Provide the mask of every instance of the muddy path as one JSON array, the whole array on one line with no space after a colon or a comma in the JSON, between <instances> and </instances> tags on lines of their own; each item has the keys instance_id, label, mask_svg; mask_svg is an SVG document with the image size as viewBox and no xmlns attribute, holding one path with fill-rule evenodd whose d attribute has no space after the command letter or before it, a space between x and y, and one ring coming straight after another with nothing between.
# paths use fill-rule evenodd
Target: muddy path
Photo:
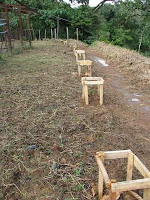
<instances>
[{"instance_id":1,"label":"muddy path","mask_svg":"<svg viewBox=\"0 0 150 200\"><path fill-rule=\"evenodd\" d=\"M149 92L143 90L137 85L131 83L130 78L131 74L123 71L121 67L120 67L116 61L112 62L112 63L103 58L103 56L98 52L90 50L87 49L88 53L87 54L87 58L93 61L95 68L95 72L92 74L96 76L100 76L104 77L105 81L105 96L110 98L110 102L107 102L107 97L105 102L108 106L115 102L115 104L118 104L117 107L121 107L122 111L125 109L126 113L130 113L130 115L126 117L129 118L129 122L130 122L132 117L133 117L133 121L139 125L137 126L140 126L146 129L149 130L150 126L150 98L147 92ZM148 136L150 140L150 132L148 131L147 134L147 138ZM120 113L122 113L121 111L120 109ZM114 111L116 110L115 108Z\"/></svg>"}]
</instances>

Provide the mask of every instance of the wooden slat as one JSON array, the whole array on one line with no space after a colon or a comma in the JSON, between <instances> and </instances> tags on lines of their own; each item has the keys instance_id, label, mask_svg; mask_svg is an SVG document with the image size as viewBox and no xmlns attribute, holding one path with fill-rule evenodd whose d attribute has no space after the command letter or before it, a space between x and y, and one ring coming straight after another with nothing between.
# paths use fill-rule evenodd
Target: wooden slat
<instances>
[{"instance_id":1,"label":"wooden slat","mask_svg":"<svg viewBox=\"0 0 150 200\"><path fill-rule=\"evenodd\" d=\"M92 65L92 61L88 60L78 60L78 64L81 65L85 66L84 65L90 66L88 65Z\"/></svg>"},{"instance_id":2,"label":"wooden slat","mask_svg":"<svg viewBox=\"0 0 150 200\"><path fill-rule=\"evenodd\" d=\"M110 188L111 184L111 182L105 168L103 163L99 156L98 155L94 156L96 157L97 165L98 163L99 169L100 169L103 176L103 178L107 188Z\"/></svg>"},{"instance_id":3,"label":"wooden slat","mask_svg":"<svg viewBox=\"0 0 150 200\"><path fill-rule=\"evenodd\" d=\"M80 54L85 53L85 50L75 50L76 53Z\"/></svg>"},{"instance_id":4,"label":"wooden slat","mask_svg":"<svg viewBox=\"0 0 150 200\"><path fill-rule=\"evenodd\" d=\"M132 176L134 164L134 155L131 151L131 154L130 152L128 158L127 171L127 176L126 180L129 181L127 180L132 180Z\"/></svg>"},{"instance_id":5,"label":"wooden slat","mask_svg":"<svg viewBox=\"0 0 150 200\"><path fill-rule=\"evenodd\" d=\"M93 80L104 80L100 77L82 77L82 80L92 81Z\"/></svg>"},{"instance_id":6,"label":"wooden slat","mask_svg":"<svg viewBox=\"0 0 150 200\"><path fill-rule=\"evenodd\" d=\"M146 167L139 159L135 154L134 156L134 165L144 178L150 178L150 172Z\"/></svg>"},{"instance_id":7,"label":"wooden slat","mask_svg":"<svg viewBox=\"0 0 150 200\"><path fill-rule=\"evenodd\" d=\"M134 190L141 189L145 189L150 188L150 178L146 178L144 179L134 180L121 182L113 183L111 185L111 191L114 192L121 192Z\"/></svg>"},{"instance_id":8,"label":"wooden slat","mask_svg":"<svg viewBox=\"0 0 150 200\"><path fill-rule=\"evenodd\" d=\"M128 158L128 156L131 151L132 150L122 150L118 151L113 151L99 152L95 153L100 156L103 155L104 155L104 159L113 159L124 158Z\"/></svg>"},{"instance_id":9,"label":"wooden slat","mask_svg":"<svg viewBox=\"0 0 150 200\"><path fill-rule=\"evenodd\" d=\"M104 83L104 81L85 81L85 84L88 85L99 85L97 84L103 85Z\"/></svg>"}]
</instances>

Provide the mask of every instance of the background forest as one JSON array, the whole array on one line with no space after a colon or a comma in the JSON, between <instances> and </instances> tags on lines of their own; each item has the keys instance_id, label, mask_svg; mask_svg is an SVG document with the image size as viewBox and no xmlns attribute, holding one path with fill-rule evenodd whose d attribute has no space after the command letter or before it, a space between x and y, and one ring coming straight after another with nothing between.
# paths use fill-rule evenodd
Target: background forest
<instances>
[{"instance_id":1,"label":"background forest","mask_svg":"<svg viewBox=\"0 0 150 200\"><path fill-rule=\"evenodd\" d=\"M116 45L121 46L139 51L147 56L150 56L150 0L132 0L116 1L112 4L108 3L101 4L96 8L92 8L88 6L88 0L78 0L77 2L83 4L76 8L71 8L71 6L63 1L49 0L24 0L20 2L26 3L32 8L37 10L40 15L31 15L30 19L32 26L38 38L38 31L40 28L42 37L44 37L44 33L45 29L46 29L50 37L50 28L56 28L57 22L56 17L67 19L69 21L60 20L60 25L59 38L66 38L66 27L69 27L69 38L76 38L76 28L79 28L79 39L91 45L95 40L104 41ZM18 22L17 15L15 12L10 14L11 24L12 29L18 26ZM17 2L13 0L8 0L4 2L13 3ZM26 28L25 17L23 15L24 23L24 28ZM69 1L72 2L72 0Z\"/></svg>"}]
</instances>

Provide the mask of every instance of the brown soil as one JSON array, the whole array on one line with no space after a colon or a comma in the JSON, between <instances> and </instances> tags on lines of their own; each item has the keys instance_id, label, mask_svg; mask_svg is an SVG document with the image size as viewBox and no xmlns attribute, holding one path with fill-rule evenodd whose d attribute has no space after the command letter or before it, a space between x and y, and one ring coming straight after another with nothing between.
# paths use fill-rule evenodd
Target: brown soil
<instances>
[{"instance_id":1,"label":"brown soil","mask_svg":"<svg viewBox=\"0 0 150 200\"><path fill-rule=\"evenodd\" d=\"M104 106L99 106L95 88L90 88L90 106L85 106L81 99L81 81L77 74L77 68L74 56L72 50L68 47L60 43L56 45L54 42L37 42L34 44L35 48L20 55L12 57L0 66L1 75L0 76L1 120L1 162L0 166L1 172L1 182L0 199L15 200L25 199L32 200L36 199L43 200L72 200L97 199L97 193L93 198L92 191L96 192L98 169L94 157L95 152L101 151L131 149L142 161L150 170L150 121L150 111L144 108L150 108L148 85L144 91L142 81L139 86L136 81L132 82L133 73L123 68L116 60L107 59L109 67L101 67L100 63L93 62L93 76L101 76L105 79L104 94ZM126 161L121 160L106 162L106 167L111 178L115 179L119 181L125 180L126 172ZM87 57L94 60L94 55L104 59L108 56L103 54L97 50L81 45L81 48L86 49ZM140 102L131 102L131 98L139 98ZM133 93L141 93L142 97L134 97ZM135 171L134 178L140 177ZM126 199L122 195L120 199Z\"/></svg>"}]
</instances>

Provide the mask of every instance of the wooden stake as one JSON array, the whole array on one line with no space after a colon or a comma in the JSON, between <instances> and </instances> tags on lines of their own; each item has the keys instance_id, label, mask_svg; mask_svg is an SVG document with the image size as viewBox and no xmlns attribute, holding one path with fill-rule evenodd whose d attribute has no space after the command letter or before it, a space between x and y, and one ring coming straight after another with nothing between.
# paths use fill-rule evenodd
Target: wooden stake
<instances>
[{"instance_id":1,"label":"wooden stake","mask_svg":"<svg viewBox=\"0 0 150 200\"><path fill-rule=\"evenodd\" d=\"M41 31L39 29L39 40L41 40Z\"/></svg>"},{"instance_id":2,"label":"wooden stake","mask_svg":"<svg viewBox=\"0 0 150 200\"><path fill-rule=\"evenodd\" d=\"M5 4L5 14L7 26L8 36L8 48L10 52L11 54L12 52L11 39L10 25L9 22L8 10L8 6Z\"/></svg>"},{"instance_id":3,"label":"wooden stake","mask_svg":"<svg viewBox=\"0 0 150 200\"><path fill-rule=\"evenodd\" d=\"M77 44L79 40L79 32L77 27L76 31L77 35Z\"/></svg>"},{"instance_id":4,"label":"wooden stake","mask_svg":"<svg viewBox=\"0 0 150 200\"><path fill-rule=\"evenodd\" d=\"M57 17L57 41L59 38L59 17Z\"/></svg>"},{"instance_id":5,"label":"wooden stake","mask_svg":"<svg viewBox=\"0 0 150 200\"><path fill-rule=\"evenodd\" d=\"M57 36L56 33L56 28L54 29L54 33L55 37L54 35L56 41Z\"/></svg>"},{"instance_id":6,"label":"wooden stake","mask_svg":"<svg viewBox=\"0 0 150 200\"><path fill-rule=\"evenodd\" d=\"M100 105L103 105L103 85L100 85Z\"/></svg>"},{"instance_id":7,"label":"wooden stake","mask_svg":"<svg viewBox=\"0 0 150 200\"><path fill-rule=\"evenodd\" d=\"M67 46L69 43L69 31L68 27L66 27L67 37Z\"/></svg>"},{"instance_id":8,"label":"wooden stake","mask_svg":"<svg viewBox=\"0 0 150 200\"><path fill-rule=\"evenodd\" d=\"M27 24L28 30L29 44L31 48L32 45L31 37L30 24L30 15L29 14L25 16L27 16Z\"/></svg>"},{"instance_id":9,"label":"wooden stake","mask_svg":"<svg viewBox=\"0 0 150 200\"><path fill-rule=\"evenodd\" d=\"M19 22L19 37L22 50L23 48L23 30L22 23L21 12L19 8L18 12Z\"/></svg>"},{"instance_id":10,"label":"wooden stake","mask_svg":"<svg viewBox=\"0 0 150 200\"><path fill-rule=\"evenodd\" d=\"M99 168L99 172L98 185L98 196L99 200L101 200L101 199L103 196L103 176L100 169Z\"/></svg>"},{"instance_id":11,"label":"wooden stake","mask_svg":"<svg viewBox=\"0 0 150 200\"><path fill-rule=\"evenodd\" d=\"M53 39L53 29L51 29L51 39Z\"/></svg>"},{"instance_id":12,"label":"wooden stake","mask_svg":"<svg viewBox=\"0 0 150 200\"><path fill-rule=\"evenodd\" d=\"M87 106L89 104L88 97L88 86L86 85L84 86L85 94L85 102Z\"/></svg>"},{"instance_id":13,"label":"wooden stake","mask_svg":"<svg viewBox=\"0 0 150 200\"><path fill-rule=\"evenodd\" d=\"M46 42L47 34L47 30L45 28L45 40Z\"/></svg>"}]
</instances>

